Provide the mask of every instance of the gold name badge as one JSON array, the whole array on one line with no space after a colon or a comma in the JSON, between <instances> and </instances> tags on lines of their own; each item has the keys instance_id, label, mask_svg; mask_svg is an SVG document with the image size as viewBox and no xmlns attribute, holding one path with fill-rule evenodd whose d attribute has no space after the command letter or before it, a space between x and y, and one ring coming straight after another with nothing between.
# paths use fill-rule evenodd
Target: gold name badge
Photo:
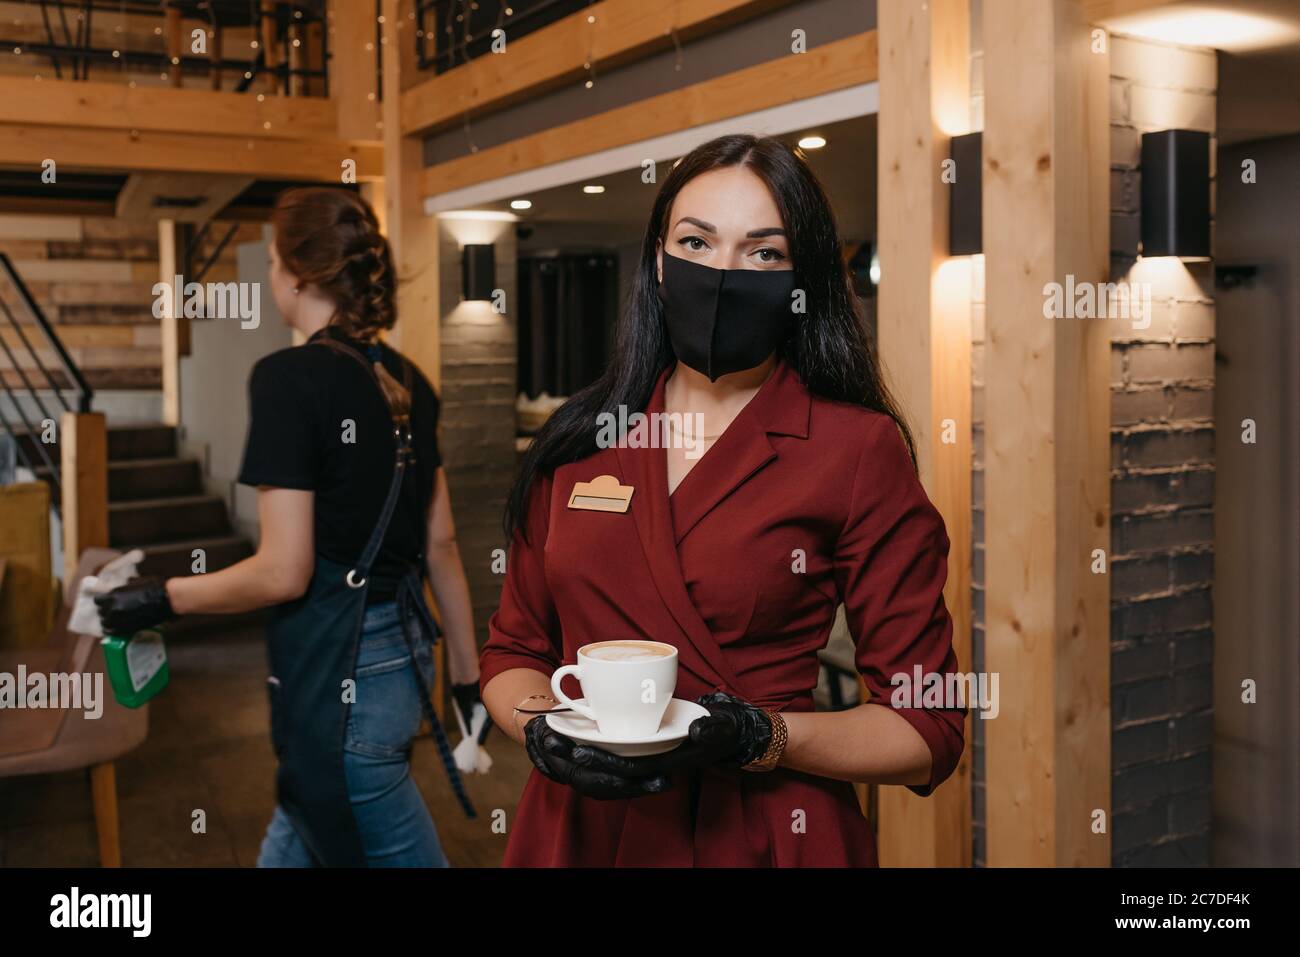
<instances>
[{"instance_id":1,"label":"gold name badge","mask_svg":"<svg viewBox=\"0 0 1300 957\"><path fill-rule=\"evenodd\" d=\"M611 475L599 475L589 482L576 482L568 501L568 508L622 513L628 510L634 487L621 485L618 479Z\"/></svg>"}]
</instances>

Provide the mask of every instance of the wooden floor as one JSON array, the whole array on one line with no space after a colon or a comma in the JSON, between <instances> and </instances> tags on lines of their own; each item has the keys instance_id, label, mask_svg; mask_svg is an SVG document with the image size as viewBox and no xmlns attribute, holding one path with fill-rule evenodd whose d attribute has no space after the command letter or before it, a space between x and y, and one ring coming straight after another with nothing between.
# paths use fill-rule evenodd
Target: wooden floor
<instances>
[{"instance_id":1,"label":"wooden floor","mask_svg":"<svg viewBox=\"0 0 1300 957\"><path fill-rule=\"evenodd\" d=\"M123 866L253 866L274 804L274 761L267 732L266 657L261 629L245 626L238 631L177 637L169 645L171 684L150 706L150 736L143 746L117 763ZM88 776L84 771L0 780L0 866L97 866L98 858ZM453 866L488 867L500 865L507 835L492 833L493 812L501 808L510 822L530 764L521 747L494 732L487 741L495 763L489 775L467 777L467 787L480 817L467 821L452 795L432 741L426 737L416 743L413 772L432 813L445 851ZM191 833L194 810L206 811L207 834Z\"/></svg>"}]
</instances>

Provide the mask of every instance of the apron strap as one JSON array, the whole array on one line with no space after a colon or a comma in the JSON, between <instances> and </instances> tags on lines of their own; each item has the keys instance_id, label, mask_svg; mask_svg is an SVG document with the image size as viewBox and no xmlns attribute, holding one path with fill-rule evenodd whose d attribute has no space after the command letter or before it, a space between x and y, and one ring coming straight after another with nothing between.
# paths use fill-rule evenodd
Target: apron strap
<instances>
[{"instance_id":1,"label":"apron strap","mask_svg":"<svg viewBox=\"0 0 1300 957\"><path fill-rule=\"evenodd\" d=\"M393 477L379 518L358 562L346 575L346 583L355 590L363 587L381 547L398 502L408 463L413 457L409 416L399 415L390 408L394 426L394 438L397 450ZM379 381L372 364L354 349L330 337L328 333L308 343L325 346L341 354L349 356L360 364L379 388ZM399 355L403 370L403 383L409 394L412 382L411 365Z\"/></svg>"},{"instance_id":2,"label":"apron strap","mask_svg":"<svg viewBox=\"0 0 1300 957\"><path fill-rule=\"evenodd\" d=\"M444 731L438 718L416 660L414 640L411 627L414 623L421 637L428 636L431 646L440 632L423 598L423 578L419 567L414 565L398 585L397 600L402 633L410 653L422 709L430 725L440 758L458 802L469 819L476 819L477 813L466 792ZM394 473L381 513L359 561L347 574L346 583L353 588L363 587L386 534L399 498L408 462L412 460L412 437L408 416L400 416L391 409L397 453ZM364 366L379 388L378 378L372 366L355 350L326 335L311 341L351 356ZM404 385L409 394L412 383L411 365L401 356Z\"/></svg>"},{"instance_id":3,"label":"apron strap","mask_svg":"<svg viewBox=\"0 0 1300 957\"><path fill-rule=\"evenodd\" d=\"M429 721L440 759L458 802L468 819L477 819L477 813L466 791L443 728L433 707L429 693L416 662L413 628L420 637L427 635L433 643L439 632L423 598L423 579L417 568L412 568L399 586L397 599L402 632L412 657L413 669L425 718Z\"/></svg>"}]
</instances>

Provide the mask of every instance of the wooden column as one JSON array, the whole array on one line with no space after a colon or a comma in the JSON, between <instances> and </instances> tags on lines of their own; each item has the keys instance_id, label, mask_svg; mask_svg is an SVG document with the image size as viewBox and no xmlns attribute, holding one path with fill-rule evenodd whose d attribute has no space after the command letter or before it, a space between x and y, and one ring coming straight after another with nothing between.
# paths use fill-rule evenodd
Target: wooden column
<instances>
[{"instance_id":1,"label":"wooden column","mask_svg":"<svg viewBox=\"0 0 1300 957\"><path fill-rule=\"evenodd\" d=\"M1051 283L1106 281L1108 270L1108 55L1093 50L1081 0L993 0L984 4L985 127L983 141L983 242L986 254L986 670L1000 674L1000 715L986 725L988 863L992 866L1107 866L1110 859L1109 575L1093 573L1094 549L1109 549L1109 331L1106 320L1045 317L1045 299ZM1106 833L1093 833L1094 814L1105 814Z\"/></svg>"},{"instance_id":2,"label":"wooden column","mask_svg":"<svg viewBox=\"0 0 1300 957\"><path fill-rule=\"evenodd\" d=\"M107 434L106 420L102 413L82 413L64 412L59 426L61 507L65 588L69 586L74 576L81 553L88 548L109 546L108 511Z\"/></svg>"},{"instance_id":3,"label":"wooden column","mask_svg":"<svg viewBox=\"0 0 1300 957\"><path fill-rule=\"evenodd\" d=\"M167 6L164 15L164 23L166 54L169 59L167 70L170 84L174 87L182 87L182 66L180 62L172 63L173 59L179 60L184 57L186 47L183 34L182 12L180 8L175 6Z\"/></svg>"},{"instance_id":4,"label":"wooden column","mask_svg":"<svg viewBox=\"0 0 1300 957\"><path fill-rule=\"evenodd\" d=\"M278 75L273 72L281 63L281 52L278 40L278 33L276 19L276 0L261 0L260 19L261 44L265 69L264 87L267 93L277 94L281 92Z\"/></svg>"},{"instance_id":5,"label":"wooden column","mask_svg":"<svg viewBox=\"0 0 1300 957\"><path fill-rule=\"evenodd\" d=\"M354 0L331 0L329 7L331 30L329 37L329 94L338 105L338 134L341 139L377 140L382 135L377 126L382 116L377 86L378 64L378 51L375 46L376 28L373 4ZM399 34L405 42L414 42L410 20Z\"/></svg>"},{"instance_id":6,"label":"wooden column","mask_svg":"<svg viewBox=\"0 0 1300 957\"><path fill-rule=\"evenodd\" d=\"M401 136L401 91L416 82L414 21L407 18L413 7L411 0L383 0L385 48L383 60L383 102L385 223L398 274L398 324L393 343L422 370L436 388L440 385L439 263L436 220L424 213L424 165L421 139Z\"/></svg>"},{"instance_id":7,"label":"wooden column","mask_svg":"<svg viewBox=\"0 0 1300 957\"><path fill-rule=\"evenodd\" d=\"M163 424L175 426L180 424L181 410L180 385L180 358L189 352L188 320L183 316L183 303L173 298L171 309L165 310L161 320L161 363L163 402L162 413ZM171 286L175 276L182 275L182 289L188 278L185 274L188 265L185 261L189 227L172 220L160 220L159 225L159 263L160 281Z\"/></svg>"},{"instance_id":8,"label":"wooden column","mask_svg":"<svg viewBox=\"0 0 1300 957\"><path fill-rule=\"evenodd\" d=\"M220 64L222 60L223 42L223 34L220 26L210 30L208 42L209 58L212 64L210 71L210 85L212 90L217 91L222 90L223 74Z\"/></svg>"},{"instance_id":9,"label":"wooden column","mask_svg":"<svg viewBox=\"0 0 1300 957\"><path fill-rule=\"evenodd\" d=\"M881 275L878 316L879 345L888 380L915 435L921 478L930 497L943 516L951 543L944 599L954 622L953 639L960 670L970 672L971 437L970 315L971 283L969 258L950 260L947 254L949 189L941 176L950 136L967 131L970 113L968 0L880 0L878 7L880 79L878 190L878 234ZM971 862L970 754L971 726L968 718L965 753L955 773L932 795L923 799L902 787L879 787L878 844L882 866L969 866ZM957 176L978 176L978 170L958 170Z\"/></svg>"}]
</instances>

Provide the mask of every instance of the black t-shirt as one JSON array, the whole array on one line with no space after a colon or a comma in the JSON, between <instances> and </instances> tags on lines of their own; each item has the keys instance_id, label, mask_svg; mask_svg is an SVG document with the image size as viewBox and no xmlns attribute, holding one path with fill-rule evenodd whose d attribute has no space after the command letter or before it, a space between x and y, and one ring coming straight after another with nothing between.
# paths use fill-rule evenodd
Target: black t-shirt
<instances>
[{"instance_id":1,"label":"black t-shirt","mask_svg":"<svg viewBox=\"0 0 1300 957\"><path fill-rule=\"evenodd\" d=\"M327 333L365 354L365 345L344 339L330 328L314 334L306 345L284 349L262 358L254 367L249 382L251 418L239 482L246 484L315 491L315 550L328 559L345 564L358 561L376 524L392 479L396 453L392 419L378 385L361 362L314 341ZM432 496L436 470L441 462L436 436L440 401L427 379L412 365L411 426L415 458L371 574L367 604L392 599L396 581L411 562L419 560L425 546L427 508ZM402 362L393 350L381 344L384 365L399 383L403 382Z\"/></svg>"}]
</instances>

